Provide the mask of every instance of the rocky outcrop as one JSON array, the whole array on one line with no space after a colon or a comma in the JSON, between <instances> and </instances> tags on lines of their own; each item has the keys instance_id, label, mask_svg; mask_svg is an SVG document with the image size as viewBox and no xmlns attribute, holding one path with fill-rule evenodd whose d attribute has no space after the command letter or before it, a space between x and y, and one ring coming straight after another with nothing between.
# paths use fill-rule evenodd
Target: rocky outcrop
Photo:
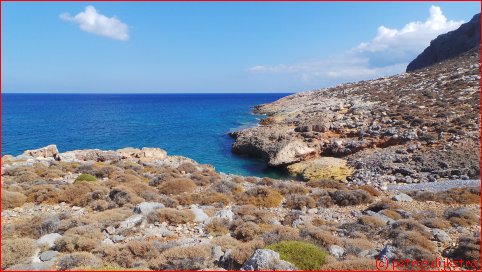
<instances>
[{"instance_id":1,"label":"rocky outcrop","mask_svg":"<svg viewBox=\"0 0 482 272\"><path fill-rule=\"evenodd\" d=\"M26 156L30 156L36 158L52 158L56 157L59 153L58 149L57 149L56 145L48 145L48 146L41 148L33 150L28 150L24 151L23 155Z\"/></svg>"},{"instance_id":2,"label":"rocky outcrop","mask_svg":"<svg viewBox=\"0 0 482 272\"><path fill-rule=\"evenodd\" d=\"M290 263L280 259L279 253L272 250L266 249L257 249L254 253L250 258L250 259L245 262L240 270L285 270L283 271L290 270L296 270L296 267Z\"/></svg>"},{"instance_id":3,"label":"rocky outcrop","mask_svg":"<svg viewBox=\"0 0 482 272\"><path fill-rule=\"evenodd\" d=\"M344 84L330 88L294 94L268 104L257 106L254 112L266 115L259 126L238 131L230 134L235 140L232 148L233 152L264 158L268 165L287 168L289 172L306 180L325 179L346 180L357 183L372 183L384 189L389 182L415 183L445 179L464 179L479 177L480 71L480 55L478 47L456 57L415 72L402 74L366 81Z\"/></svg>"},{"instance_id":4,"label":"rocky outcrop","mask_svg":"<svg viewBox=\"0 0 482 272\"><path fill-rule=\"evenodd\" d=\"M408 65L406 71L409 72L426 67L456 56L469 50L480 46L480 13L474 16L469 22L462 25L456 30L440 35L436 39L432 40L429 47L428 47Z\"/></svg>"}]
</instances>

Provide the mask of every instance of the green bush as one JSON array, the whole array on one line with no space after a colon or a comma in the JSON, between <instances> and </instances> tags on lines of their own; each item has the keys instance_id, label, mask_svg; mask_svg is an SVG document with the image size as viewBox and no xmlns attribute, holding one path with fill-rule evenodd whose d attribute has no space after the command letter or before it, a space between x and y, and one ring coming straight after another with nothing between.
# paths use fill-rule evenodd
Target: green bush
<instances>
[{"instance_id":1,"label":"green bush","mask_svg":"<svg viewBox=\"0 0 482 272\"><path fill-rule=\"evenodd\" d=\"M79 175L76 179L75 182L83 181L87 181L91 182L96 181L96 177L92 175L88 174L83 174Z\"/></svg>"},{"instance_id":2,"label":"green bush","mask_svg":"<svg viewBox=\"0 0 482 272\"><path fill-rule=\"evenodd\" d=\"M295 265L298 269L303 270L319 270L325 261L326 252L322 250L314 245L309 243L298 241L281 241L281 242L268 246L267 248L277 252L280 254L280 258Z\"/></svg>"}]
</instances>

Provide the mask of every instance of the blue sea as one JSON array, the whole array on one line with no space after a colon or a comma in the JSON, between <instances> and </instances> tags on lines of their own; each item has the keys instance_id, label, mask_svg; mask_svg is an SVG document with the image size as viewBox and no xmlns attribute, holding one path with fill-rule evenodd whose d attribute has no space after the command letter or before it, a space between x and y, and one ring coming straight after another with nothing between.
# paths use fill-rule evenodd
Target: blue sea
<instances>
[{"instance_id":1,"label":"blue sea","mask_svg":"<svg viewBox=\"0 0 482 272\"><path fill-rule=\"evenodd\" d=\"M2 94L2 154L20 155L24 150L37 148L52 144L56 144L60 152L78 149L94 148L110 150L126 147L159 147L166 150L171 155L180 155L189 157L199 162L213 165L217 171L234 174L279 177L280 173L273 169L266 168L262 161L234 155L230 152L233 141L227 134L229 131L256 125L261 116L253 115L251 111L253 106L274 101L288 94Z\"/></svg>"}]
</instances>

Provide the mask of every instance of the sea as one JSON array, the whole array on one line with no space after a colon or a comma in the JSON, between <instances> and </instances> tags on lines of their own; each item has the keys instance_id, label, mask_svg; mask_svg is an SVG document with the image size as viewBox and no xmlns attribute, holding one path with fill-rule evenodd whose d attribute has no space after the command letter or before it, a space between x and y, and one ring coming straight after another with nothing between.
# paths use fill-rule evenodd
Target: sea
<instances>
[{"instance_id":1,"label":"sea","mask_svg":"<svg viewBox=\"0 0 482 272\"><path fill-rule=\"evenodd\" d=\"M56 144L60 152L81 149L94 149L113 150L125 147L158 147L167 151L169 155L179 155L191 158L200 163L213 165L218 172L242 175L280 178L284 175L278 170L267 167L262 160L235 155L230 150L234 141L227 132L257 125L261 116L252 113L253 106L274 101L290 94L282 93L231 94L24 94L2 93L2 155L10 154L15 156L21 154L24 150L40 148L50 144Z\"/></svg>"}]
</instances>

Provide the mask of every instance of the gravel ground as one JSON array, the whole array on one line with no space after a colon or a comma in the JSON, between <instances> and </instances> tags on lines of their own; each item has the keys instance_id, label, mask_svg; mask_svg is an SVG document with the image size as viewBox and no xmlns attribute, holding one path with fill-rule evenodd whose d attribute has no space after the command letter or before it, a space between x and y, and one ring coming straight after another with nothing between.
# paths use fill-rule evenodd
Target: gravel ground
<instances>
[{"instance_id":1,"label":"gravel ground","mask_svg":"<svg viewBox=\"0 0 482 272\"><path fill-rule=\"evenodd\" d=\"M449 180L443 181L424 183L410 184L388 184L388 191L399 192L404 192L417 190L421 190L434 192L438 192L443 191L454 188L473 187L480 187L480 180Z\"/></svg>"}]
</instances>

